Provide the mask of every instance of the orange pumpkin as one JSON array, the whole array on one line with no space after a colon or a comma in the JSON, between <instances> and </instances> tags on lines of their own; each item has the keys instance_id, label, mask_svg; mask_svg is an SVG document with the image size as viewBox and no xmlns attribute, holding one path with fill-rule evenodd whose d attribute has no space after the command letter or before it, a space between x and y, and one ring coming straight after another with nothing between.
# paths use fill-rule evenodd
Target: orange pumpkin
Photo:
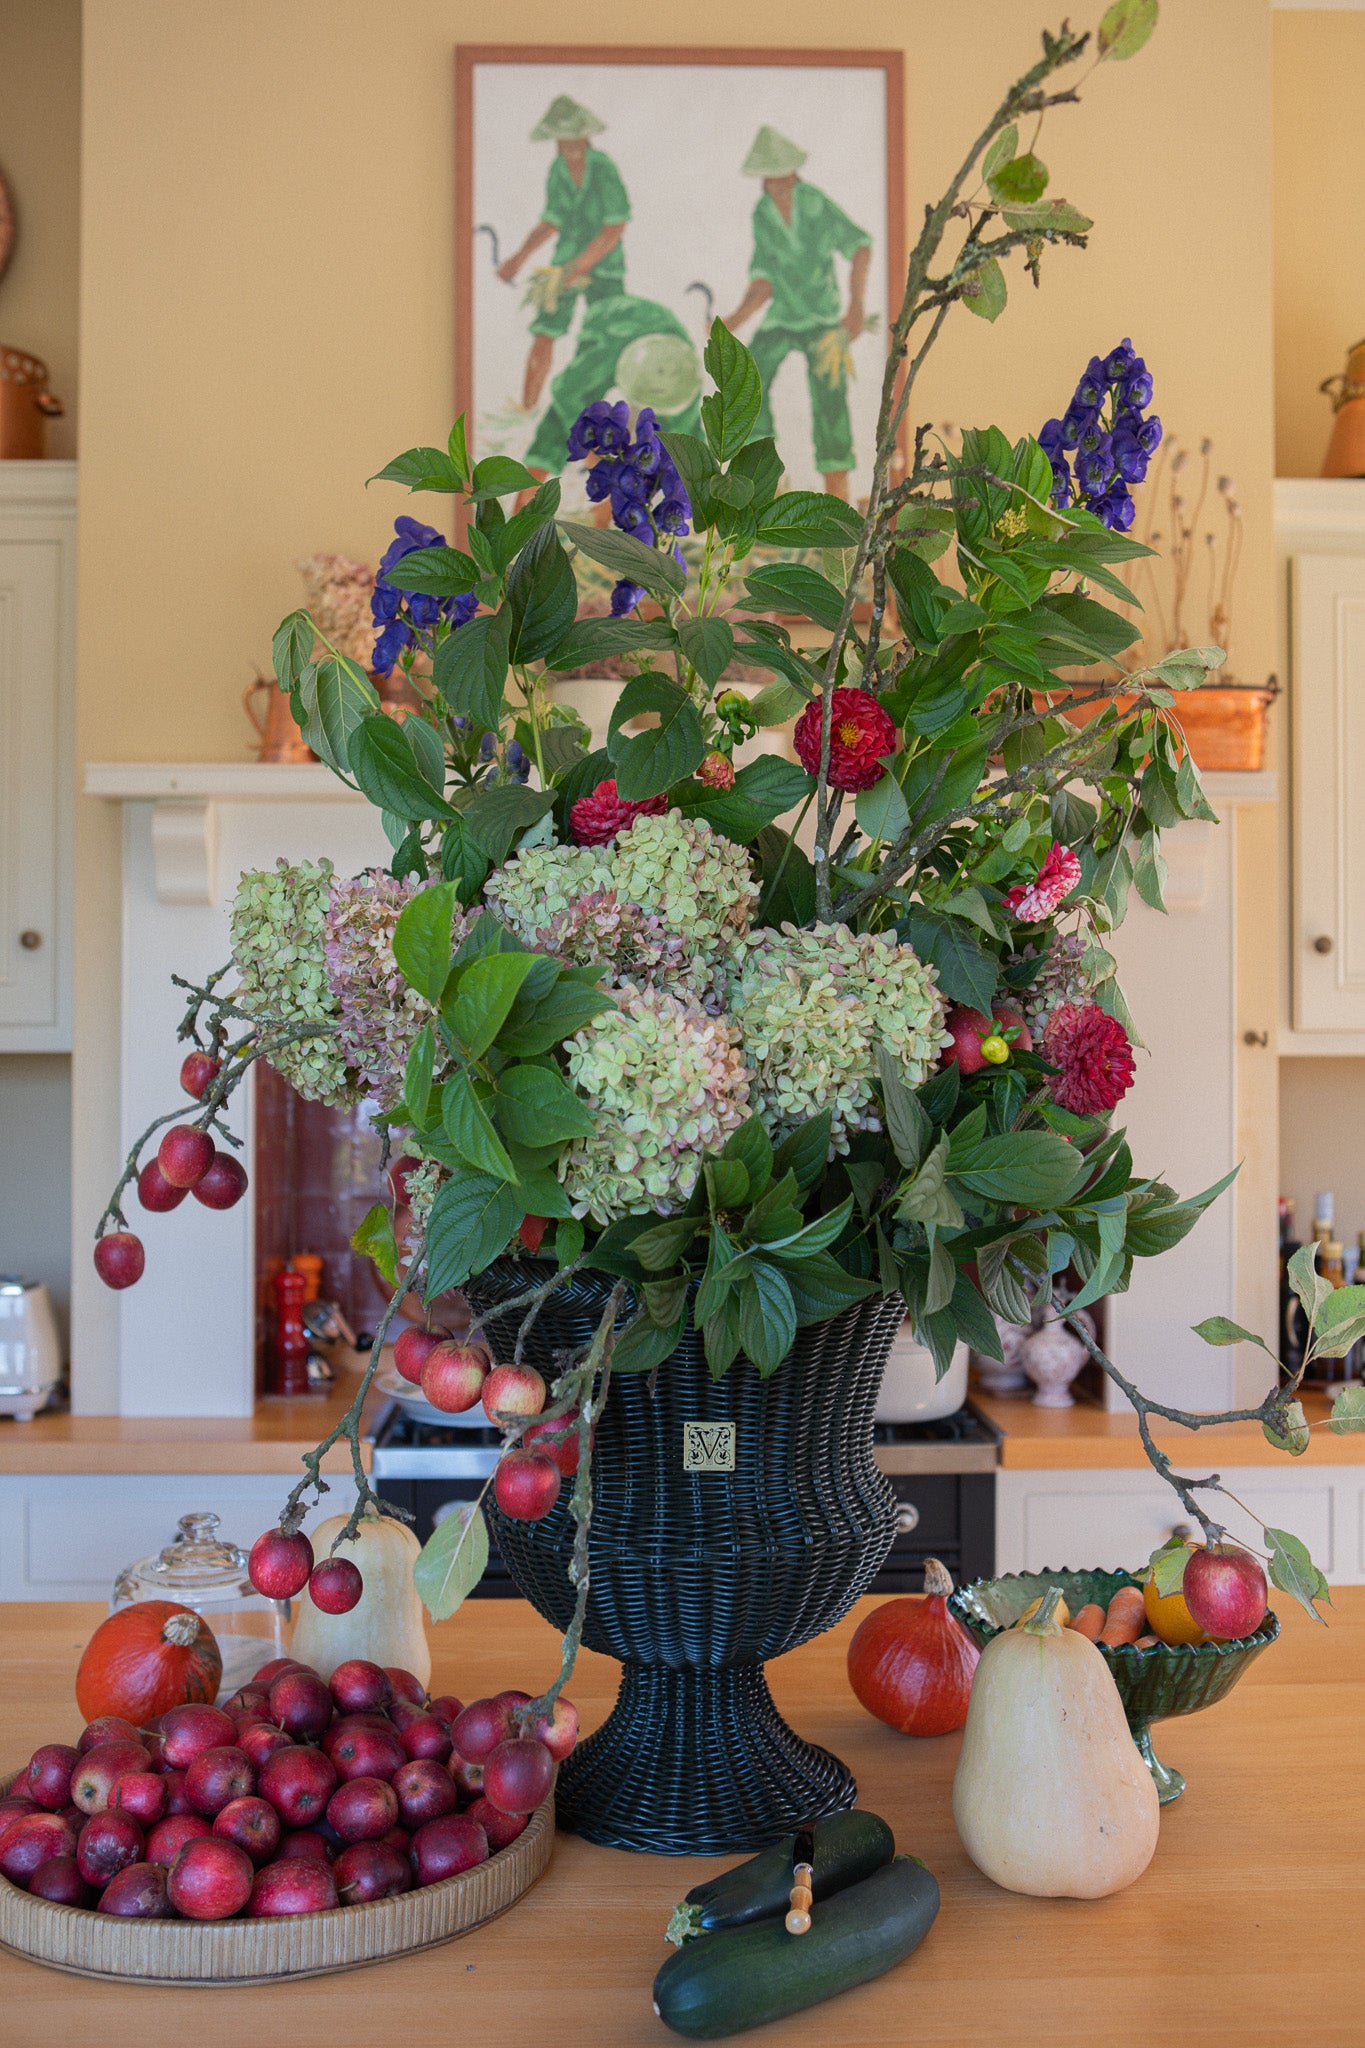
<instances>
[{"instance_id":1,"label":"orange pumpkin","mask_svg":"<svg viewBox=\"0 0 1365 2048\"><path fill-rule=\"evenodd\" d=\"M952 1732L965 1724L973 1676L980 1653L973 1639L947 1608L947 1597L953 1590L952 1578L938 1559L926 1559L924 1597L892 1599L871 1611L858 1626L848 1649L848 1674L856 1698L871 1714L905 1735L930 1736Z\"/></svg>"},{"instance_id":2,"label":"orange pumpkin","mask_svg":"<svg viewBox=\"0 0 1365 2048\"><path fill-rule=\"evenodd\" d=\"M99 1625L83 1653L76 1676L76 1701L87 1723L106 1714L121 1716L140 1728L173 1706L193 1702L212 1703L217 1695L222 1669L221 1653L209 1624L191 1609L169 1601L149 1600L119 1609Z\"/></svg>"}]
</instances>

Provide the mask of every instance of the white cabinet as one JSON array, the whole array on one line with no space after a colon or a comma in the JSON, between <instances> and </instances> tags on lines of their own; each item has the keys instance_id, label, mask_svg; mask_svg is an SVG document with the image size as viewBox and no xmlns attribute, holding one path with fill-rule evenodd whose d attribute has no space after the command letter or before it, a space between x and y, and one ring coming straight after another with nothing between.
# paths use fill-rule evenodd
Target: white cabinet
<instances>
[{"instance_id":1,"label":"white cabinet","mask_svg":"<svg viewBox=\"0 0 1365 2048\"><path fill-rule=\"evenodd\" d=\"M1294 1028L1303 1031L1365 1031L1365 810L1360 799L1365 783L1365 554L1308 553L1294 557L1291 574L1293 803L1292 990Z\"/></svg>"},{"instance_id":2,"label":"white cabinet","mask_svg":"<svg viewBox=\"0 0 1365 2048\"><path fill-rule=\"evenodd\" d=\"M71 886L74 675L76 472L74 463L10 462L0 464L0 1052L68 1051L71 1041Z\"/></svg>"}]
</instances>

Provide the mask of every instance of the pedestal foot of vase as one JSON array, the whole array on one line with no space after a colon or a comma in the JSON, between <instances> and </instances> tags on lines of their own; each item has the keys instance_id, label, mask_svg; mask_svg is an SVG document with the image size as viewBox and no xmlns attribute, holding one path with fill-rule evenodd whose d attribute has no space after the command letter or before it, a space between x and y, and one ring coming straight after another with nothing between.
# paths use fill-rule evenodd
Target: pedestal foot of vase
<instances>
[{"instance_id":1,"label":"pedestal foot of vase","mask_svg":"<svg viewBox=\"0 0 1365 2048\"><path fill-rule=\"evenodd\" d=\"M1186 1788L1186 1779L1178 1769L1163 1764L1153 1750L1150 1731L1150 1722L1143 1720L1136 1721L1130 1720L1129 1725L1135 1742L1157 1786L1160 1804L1164 1806L1181 1796Z\"/></svg>"}]
</instances>

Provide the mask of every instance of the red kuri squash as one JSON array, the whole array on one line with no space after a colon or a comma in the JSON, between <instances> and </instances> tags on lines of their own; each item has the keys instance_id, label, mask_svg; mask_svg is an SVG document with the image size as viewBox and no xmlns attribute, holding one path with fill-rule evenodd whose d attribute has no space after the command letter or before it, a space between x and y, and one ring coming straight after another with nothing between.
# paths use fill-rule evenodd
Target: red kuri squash
<instances>
[{"instance_id":1,"label":"red kuri squash","mask_svg":"<svg viewBox=\"0 0 1365 2048\"><path fill-rule=\"evenodd\" d=\"M119 1609L99 1625L83 1653L76 1676L76 1701L87 1723L103 1715L121 1715L139 1728L175 1705L215 1701L223 1666L217 1642L207 1622L191 1609L169 1601L151 1599Z\"/></svg>"},{"instance_id":2,"label":"red kuri squash","mask_svg":"<svg viewBox=\"0 0 1365 2048\"><path fill-rule=\"evenodd\" d=\"M972 1637L948 1611L945 1601L954 1588L950 1574L937 1559L925 1561L925 1596L892 1599L877 1608L861 1622L849 1645L848 1668L851 1686L860 1703L879 1720L905 1734L928 1736L949 1733L965 1725L973 1676L980 1653Z\"/></svg>"}]
</instances>

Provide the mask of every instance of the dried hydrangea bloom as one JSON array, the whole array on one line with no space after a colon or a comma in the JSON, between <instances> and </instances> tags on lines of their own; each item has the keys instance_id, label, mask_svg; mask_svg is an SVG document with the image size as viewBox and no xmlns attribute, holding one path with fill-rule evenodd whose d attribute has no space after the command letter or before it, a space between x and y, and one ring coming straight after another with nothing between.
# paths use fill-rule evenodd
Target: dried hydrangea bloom
<instances>
[{"instance_id":1,"label":"dried hydrangea bloom","mask_svg":"<svg viewBox=\"0 0 1365 2048\"><path fill-rule=\"evenodd\" d=\"M400 914L419 886L414 876L398 880L383 869L370 869L349 880L333 881L325 927L325 953L328 981L338 1003L340 1051L359 1077L361 1087L385 1110L401 1098L406 1061L421 1027L434 1013L430 1005L403 977L393 953L393 934ZM457 915L453 937L458 945L470 919Z\"/></svg>"},{"instance_id":2,"label":"dried hydrangea bloom","mask_svg":"<svg viewBox=\"0 0 1365 2048\"><path fill-rule=\"evenodd\" d=\"M328 981L325 952L326 922L333 880L331 862L291 864L280 859L274 871L248 871L241 876L229 921L233 956L241 982L233 1000L255 1018L269 1024L337 1020L340 1007ZM356 1099L336 1035L303 1038L275 1052L269 1063L306 1098L338 1105Z\"/></svg>"},{"instance_id":3,"label":"dried hydrangea bloom","mask_svg":"<svg viewBox=\"0 0 1365 2048\"><path fill-rule=\"evenodd\" d=\"M375 632L370 610L376 576L374 567L334 553L319 553L296 563L304 586L306 608L316 625L338 651L368 669L371 663Z\"/></svg>"},{"instance_id":4,"label":"dried hydrangea bloom","mask_svg":"<svg viewBox=\"0 0 1365 2048\"><path fill-rule=\"evenodd\" d=\"M922 963L913 950L885 934L857 935L842 924L819 925L808 931L787 924L755 935L741 957L731 1001L753 1082L753 1102L771 1135L779 1138L825 1108L832 1113L832 1152L847 1152L850 1132L881 1128L873 1089L878 1041L884 1043L897 1060L910 1087L922 1084L951 1040L943 1028L944 1007L933 968Z\"/></svg>"},{"instance_id":5,"label":"dried hydrangea bloom","mask_svg":"<svg viewBox=\"0 0 1365 2048\"><path fill-rule=\"evenodd\" d=\"M570 1077L593 1114L593 1133L574 1142L557 1167L576 1214L605 1224L625 1214L651 1210L666 1215L678 1212L694 1189L703 1155L718 1150L749 1113L749 1081L734 1025L662 990L623 986L617 995L618 1009L599 1016L565 1045Z\"/></svg>"},{"instance_id":6,"label":"dried hydrangea bloom","mask_svg":"<svg viewBox=\"0 0 1365 2048\"><path fill-rule=\"evenodd\" d=\"M1091 975L1083 964L1087 944L1079 934L1069 933L1057 936L1049 952L1046 963L1034 982L1023 993L1026 1020L1036 1040L1040 1037L1052 1014L1060 1005L1079 1003L1091 994L1094 983Z\"/></svg>"},{"instance_id":7,"label":"dried hydrangea bloom","mask_svg":"<svg viewBox=\"0 0 1365 2048\"><path fill-rule=\"evenodd\" d=\"M484 901L526 945L550 950L560 922L586 896L611 888L611 874L605 849L565 845L527 847L490 875L484 887Z\"/></svg>"},{"instance_id":8,"label":"dried hydrangea bloom","mask_svg":"<svg viewBox=\"0 0 1365 2048\"><path fill-rule=\"evenodd\" d=\"M703 819L689 820L676 808L661 816L638 817L607 852L612 886L619 897L658 917L668 931L681 935L693 955L713 957L729 953L747 935L759 894L746 849L713 830Z\"/></svg>"}]
</instances>

